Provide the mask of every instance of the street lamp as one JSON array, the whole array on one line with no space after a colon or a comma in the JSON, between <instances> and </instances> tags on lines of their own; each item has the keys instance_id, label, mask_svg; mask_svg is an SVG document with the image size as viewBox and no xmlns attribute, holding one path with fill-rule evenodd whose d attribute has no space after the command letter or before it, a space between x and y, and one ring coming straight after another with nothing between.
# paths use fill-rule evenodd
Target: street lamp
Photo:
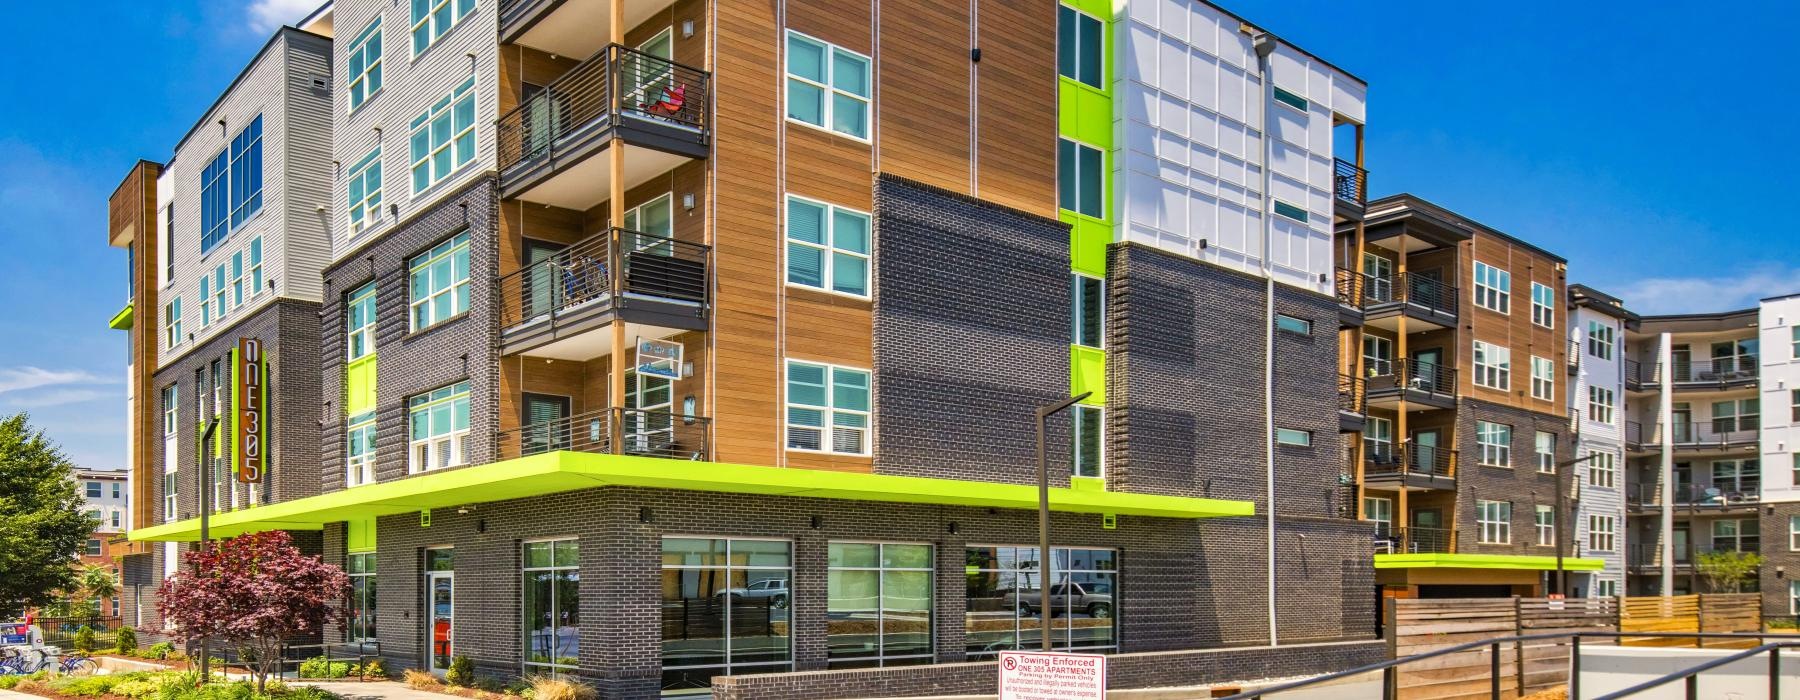
<instances>
[{"instance_id":1,"label":"street lamp","mask_svg":"<svg viewBox=\"0 0 1800 700\"><path fill-rule=\"evenodd\" d=\"M1595 452L1586 456L1556 463L1554 476L1555 494L1555 541L1556 557L1554 590L1559 595L1566 595L1566 573L1564 567L1564 530L1565 526L1563 473L1566 468L1595 459L1603 453ZM1573 479L1572 472L1569 477Z\"/></svg>"},{"instance_id":2,"label":"street lamp","mask_svg":"<svg viewBox=\"0 0 1800 700\"><path fill-rule=\"evenodd\" d=\"M1050 416L1065 410L1089 397L1092 392L1084 392L1059 403L1036 408L1036 455L1039 492L1039 536L1040 604L1039 609L1042 650L1048 652L1053 651L1051 625L1052 612L1050 591L1051 561L1049 511L1049 489L1045 442L1046 422Z\"/></svg>"}]
</instances>

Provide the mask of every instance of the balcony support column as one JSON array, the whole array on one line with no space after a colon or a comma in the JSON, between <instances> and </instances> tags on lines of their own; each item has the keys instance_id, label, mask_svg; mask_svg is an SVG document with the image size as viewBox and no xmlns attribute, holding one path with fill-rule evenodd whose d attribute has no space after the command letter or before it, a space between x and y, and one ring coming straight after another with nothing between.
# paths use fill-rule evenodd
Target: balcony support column
<instances>
[{"instance_id":1,"label":"balcony support column","mask_svg":"<svg viewBox=\"0 0 1800 700\"><path fill-rule=\"evenodd\" d=\"M1352 379L1352 392L1363 397L1359 404L1364 416L1364 432L1356 433L1357 437L1350 450L1355 487L1355 498L1354 511L1358 520L1365 519L1364 500L1366 496L1365 475L1365 452L1368 410L1366 400L1366 383L1367 375L1361 350L1365 332L1364 325L1359 324L1349 330L1347 370ZM1365 223L1360 218L1355 224L1355 229L1350 267L1354 272L1352 290L1352 296L1359 310L1364 308L1366 278L1364 277ZM1362 157L1362 125L1358 123L1356 127L1357 139L1357 159L1360 168Z\"/></svg>"},{"instance_id":2,"label":"balcony support column","mask_svg":"<svg viewBox=\"0 0 1800 700\"><path fill-rule=\"evenodd\" d=\"M1660 453L1660 488L1662 497L1660 531L1662 556L1660 594L1665 597L1673 595L1674 559L1673 548L1673 505L1676 497L1673 476L1673 421L1672 380L1673 376L1672 337L1671 333L1661 333L1657 339L1658 345L1656 357L1660 359L1655 368L1658 381L1658 413ZM1693 536L1690 532L1690 547Z\"/></svg>"},{"instance_id":3,"label":"balcony support column","mask_svg":"<svg viewBox=\"0 0 1800 700\"><path fill-rule=\"evenodd\" d=\"M624 141L616 129L608 147L610 176L608 269L609 292L615 304L623 299L624 279L623 260L619 230L624 224L625 213L624 156ZM609 405L615 409L610 417L610 451L615 454L622 454L626 372L625 323L616 317L612 324L609 394ZM610 8L609 42L616 46L624 45L624 0L612 0ZM618 114L622 98L616 65L606 72L611 83L608 90L612 114ZM618 53L609 51L607 60L616 60Z\"/></svg>"}]
</instances>

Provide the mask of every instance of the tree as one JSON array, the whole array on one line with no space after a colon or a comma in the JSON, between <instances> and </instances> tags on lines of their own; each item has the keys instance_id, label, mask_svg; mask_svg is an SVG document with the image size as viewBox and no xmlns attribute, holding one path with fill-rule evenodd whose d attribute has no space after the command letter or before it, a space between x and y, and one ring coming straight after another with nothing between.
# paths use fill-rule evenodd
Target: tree
<instances>
[{"instance_id":1,"label":"tree","mask_svg":"<svg viewBox=\"0 0 1800 700\"><path fill-rule=\"evenodd\" d=\"M236 646L242 658L249 660L259 693L265 690L268 677L278 670L280 645L285 639L322 632L327 623L344 619L344 608L336 604L350 595L349 577L339 568L300 553L286 532L274 531L240 536L222 541L214 548L186 553L182 568L161 583L157 608L170 627L169 634L184 642L203 639Z\"/></svg>"},{"instance_id":2,"label":"tree","mask_svg":"<svg viewBox=\"0 0 1800 700\"><path fill-rule=\"evenodd\" d=\"M1755 553L1720 550L1720 551L1698 553L1695 557L1695 570L1707 581L1709 590L1715 593L1731 593L1740 592L1744 583L1754 579L1763 561L1761 556Z\"/></svg>"},{"instance_id":3,"label":"tree","mask_svg":"<svg viewBox=\"0 0 1800 700\"><path fill-rule=\"evenodd\" d=\"M79 575L79 583L88 601L95 601L117 597L119 591L119 585L117 577L104 566L90 564L82 569Z\"/></svg>"},{"instance_id":4,"label":"tree","mask_svg":"<svg viewBox=\"0 0 1800 700\"><path fill-rule=\"evenodd\" d=\"M99 524L99 520L83 513L84 504L73 476L74 466L42 432L31 427L26 414L20 413L0 420L0 619L18 616L25 608L45 605L58 598L58 592L75 589L77 581L71 562L84 550L87 538Z\"/></svg>"}]
</instances>

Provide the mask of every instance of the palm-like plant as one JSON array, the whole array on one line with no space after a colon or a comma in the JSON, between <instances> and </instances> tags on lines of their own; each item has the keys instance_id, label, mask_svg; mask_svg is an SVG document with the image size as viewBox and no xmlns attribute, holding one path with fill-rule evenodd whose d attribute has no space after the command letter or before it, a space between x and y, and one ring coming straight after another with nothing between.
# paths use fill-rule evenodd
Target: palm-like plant
<instances>
[{"instance_id":1,"label":"palm-like plant","mask_svg":"<svg viewBox=\"0 0 1800 700\"><path fill-rule=\"evenodd\" d=\"M110 598L116 596L119 591L119 585L117 577L103 566L90 564L85 567L80 576L80 584L90 597L99 598Z\"/></svg>"}]
</instances>

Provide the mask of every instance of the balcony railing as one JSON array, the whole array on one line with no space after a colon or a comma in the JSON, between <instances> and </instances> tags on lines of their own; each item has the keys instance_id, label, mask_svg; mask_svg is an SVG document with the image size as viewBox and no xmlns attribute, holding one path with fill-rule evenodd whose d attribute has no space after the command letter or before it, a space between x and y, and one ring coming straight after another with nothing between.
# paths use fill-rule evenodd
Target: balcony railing
<instances>
[{"instance_id":1,"label":"balcony railing","mask_svg":"<svg viewBox=\"0 0 1800 700\"><path fill-rule=\"evenodd\" d=\"M1343 159L1335 159L1334 179L1335 183L1335 195L1338 200L1361 206L1366 205L1367 186L1366 188L1367 171L1350 162Z\"/></svg>"},{"instance_id":2,"label":"balcony railing","mask_svg":"<svg viewBox=\"0 0 1800 700\"><path fill-rule=\"evenodd\" d=\"M1376 523L1375 534L1375 553L1383 554L1453 553L1455 548L1455 534L1452 530L1440 528L1408 527L1395 528L1385 523Z\"/></svg>"},{"instance_id":3,"label":"balcony railing","mask_svg":"<svg viewBox=\"0 0 1800 700\"><path fill-rule=\"evenodd\" d=\"M1675 449L1688 450L1722 450L1734 447L1747 447L1756 445L1760 442L1759 416L1740 416L1705 422L1688 422L1676 423L1671 426L1669 441ZM1625 440L1628 446L1643 450L1659 449L1665 440L1661 424L1646 425L1636 422L1627 422L1625 428Z\"/></svg>"},{"instance_id":4,"label":"balcony railing","mask_svg":"<svg viewBox=\"0 0 1800 700\"><path fill-rule=\"evenodd\" d=\"M1746 506L1753 506L1760 501L1760 479L1741 479L1735 482L1722 482L1709 485L1677 485L1673 495L1675 507L1692 510ZM1631 507L1660 507L1664 497L1662 485L1652 482L1630 484L1626 491L1627 505Z\"/></svg>"},{"instance_id":5,"label":"balcony railing","mask_svg":"<svg viewBox=\"0 0 1800 700\"><path fill-rule=\"evenodd\" d=\"M1357 414L1366 414L1366 396L1364 380L1353 376L1345 375L1340 375L1338 381L1338 387L1339 407L1342 412Z\"/></svg>"},{"instance_id":6,"label":"balcony railing","mask_svg":"<svg viewBox=\"0 0 1800 700\"><path fill-rule=\"evenodd\" d=\"M710 82L709 73L619 45L609 45L526 99L497 121L497 160L502 173L524 163L546 159L587 146L603 132L629 122L686 135L691 142L705 144Z\"/></svg>"},{"instance_id":7,"label":"balcony railing","mask_svg":"<svg viewBox=\"0 0 1800 700\"><path fill-rule=\"evenodd\" d=\"M1709 383L1726 384L1736 382L1753 381L1757 379L1759 368L1759 358L1755 356L1740 356L1700 360L1676 360L1670 366L1672 381L1677 384L1688 383L1702 384Z\"/></svg>"},{"instance_id":8,"label":"balcony railing","mask_svg":"<svg viewBox=\"0 0 1800 700\"><path fill-rule=\"evenodd\" d=\"M551 421L524 426L499 433L497 447L501 460L561 450L608 454L618 454L704 461L710 459L708 440L709 419L683 415L664 410L603 409Z\"/></svg>"},{"instance_id":9,"label":"balcony railing","mask_svg":"<svg viewBox=\"0 0 1800 700\"><path fill-rule=\"evenodd\" d=\"M1760 542L1760 537L1753 536L1739 539L1735 542L1727 541L1714 542L1702 541L1694 541L1685 546L1675 546L1670 553L1673 565L1678 568L1691 566L1694 560L1701 555L1728 551L1757 552ZM1636 569L1647 569L1661 567L1663 560L1662 545L1650 543L1631 544L1627 551L1627 566Z\"/></svg>"},{"instance_id":10,"label":"balcony railing","mask_svg":"<svg viewBox=\"0 0 1800 700\"><path fill-rule=\"evenodd\" d=\"M674 307L691 306L693 314L704 315L708 302L709 247L622 229L609 229L501 278L498 285L501 297L501 328L507 328L523 323L587 313L598 307L622 308L639 301L663 301ZM615 262L623 271L621 298L613 298L613 280L609 273Z\"/></svg>"},{"instance_id":11,"label":"balcony railing","mask_svg":"<svg viewBox=\"0 0 1800 700\"><path fill-rule=\"evenodd\" d=\"M1401 304L1419 307L1429 312L1454 318L1457 314L1458 292L1457 288L1433 277L1404 273L1387 277L1369 277L1365 282L1364 305L1368 308L1389 304Z\"/></svg>"},{"instance_id":12,"label":"balcony railing","mask_svg":"<svg viewBox=\"0 0 1800 700\"><path fill-rule=\"evenodd\" d=\"M1407 474L1434 477L1450 477L1454 475L1457 458L1457 450L1441 447L1403 444L1395 447L1371 446L1366 455L1365 478Z\"/></svg>"},{"instance_id":13,"label":"balcony railing","mask_svg":"<svg viewBox=\"0 0 1800 700\"><path fill-rule=\"evenodd\" d=\"M1566 350L1566 365L1570 374L1578 374L1581 364L1583 353L1582 343L1574 340L1568 340Z\"/></svg>"},{"instance_id":14,"label":"balcony railing","mask_svg":"<svg viewBox=\"0 0 1800 700\"><path fill-rule=\"evenodd\" d=\"M1457 370L1447 365L1425 362L1410 358L1402 361L1371 361L1368 367L1367 391L1374 393L1390 393L1394 392L1421 393L1440 398L1454 398L1457 385Z\"/></svg>"},{"instance_id":15,"label":"balcony railing","mask_svg":"<svg viewBox=\"0 0 1800 700\"><path fill-rule=\"evenodd\" d=\"M1369 276L1347 268L1336 268L1335 273L1335 293L1340 304L1360 309L1365 306L1365 295L1368 285Z\"/></svg>"}]
</instances>

